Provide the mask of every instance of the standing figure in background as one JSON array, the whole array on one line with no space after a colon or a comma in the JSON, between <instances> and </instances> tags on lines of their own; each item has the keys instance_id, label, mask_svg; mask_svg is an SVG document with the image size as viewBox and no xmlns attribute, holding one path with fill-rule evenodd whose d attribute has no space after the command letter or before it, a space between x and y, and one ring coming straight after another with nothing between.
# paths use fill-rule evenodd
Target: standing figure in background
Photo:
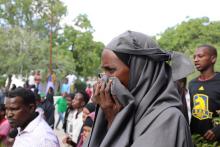
<instances>
[{"instance_id":1,"label":"standing figure in background","mask_svg":"<svg viewBox=\"0 0 220 147\"><path fill-rule=\"evenodd\" d=\"M56 101L57 109L59 116L58 120L56 124L56 127L55 128L57 129L60 122L61 120L63 125L64 121L64 114L67 108L67 103L66 99L67 93L65 93L67 92L63 93L61 97Z\"/></svg>"},{"instance_id":2,"label":"standing figure in background","mask_svg":"<svg viewBox=\"0 0 220 147\"><path fill-rule=\"evenodd\" d=\"M35 87L37 88L40 93L41 91L41 78L42 80L41 75L39 69L35 74L34 78L35 82Z\"/></svg>"},{"instance_id":3,"label":"standing figure in background","mask_svg":"<svg viewBox=\"0 0 220 147\"><path fill-rule=\"evenodd\" d=\"M54 90L55 92L55 90L56 76L54 72L52 70L49 75L47 77L47 82L46 93L47 95L49 87L52 87Z\"/></svg>"},{"instance_id":4,"label":"standing figure in background","mask_svg":"<svg viewBox=\"0 0 220 147\"><path fill-rule=\"evenodd\" d=\"M46 122L47 122L52 129L54 128L55 118L55 110L54 101L53 94L54 92L52 87L50 87L46 96L46 99L42 101L42 103L40 107L44 110L44 114Z\"/></svg>"},{"instance_id":5,"label":"standing figure in background","mask_svg":"<svg viewBox=\"0 0 220 147\"><path fill-rule=\"evenodd\" d=\"M51 87L50 86L46 95L46 98L50 100L53 105L54 103L54 89Z\"/></svg>"},{"instance_id":6,"label":"standing figure in background","mask_svg":"<svg viewBox=\"0 0 220 147\"><path fill-rule=\"evenodd\" d=\"M70 87L70 92L72 93L76 92L74 90L74 85L75 81L77 78L74 74L70 74L65 77L68 79L68 83Z\"/></svg>"},{"instance_id":7,"label":"standing figure in background","mask_svg":"<svg viewBox=\"0 0 220 147\"><path fill-rule=\"evenodd\" d=\"M89 96L91 99L92 94L92 90L93 92L92 87L90 83L87 85L85 92L86 90L86 92Z\"/></svg>"},{"instance_id":8,"label":"standing figure in background","mask_svg":"<svg viewBox=\"0 0 220 147\"><path fill-rule=\"evenodd\" d=\"M69 94L70 92L70 85L68 84L68 80L69 79L65 78L63 83L61 87L61 94L64 93L65 93Z\"/></svg>"},{"instance_id":9,"label":"standing figure in background","mask_svg":"<svg viewBox=\"0 0 220 147\"><path fill-rule=\"evenodd\" d=\"M194 63L196 68L200 73L200 75L189 83L189 91L191 100L192 116L190 128L191 128L191 133L194 134L200 134L205 140L212 141L216 141L220 142L220 127L219 123L215 123L215 118L219 119L220 101L220 74L219 72L215 72L214 67L215 64L217 59L217 49L214 47L210 45L202 45L196 48L194 55Z\"/></svg>"},{"instance_id":10,"label":"standing figure in background","mask_svg":"<svg viewBox=\"0 0 220 147\"><path fill-rule=\"evenodd\" d=\"M29 77L28 78L28 83L30 87L33 87L35 84L35 71L31 71L31 73Z\"/></svg>"}]
</instances>

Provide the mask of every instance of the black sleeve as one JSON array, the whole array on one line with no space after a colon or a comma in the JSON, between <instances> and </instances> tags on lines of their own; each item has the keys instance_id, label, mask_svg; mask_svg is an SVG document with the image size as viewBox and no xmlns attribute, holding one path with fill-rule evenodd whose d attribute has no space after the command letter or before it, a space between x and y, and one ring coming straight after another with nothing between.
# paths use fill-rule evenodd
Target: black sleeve
<instances>
[{"instance_id":1,"label":"black sleeve","mask_svg":"<svg viewBox=\"0 0 220 147\"><path fill-rule=\"evenodd\" d=\"M62 129L63 127L65 134L67 130L66 131L67 127L67 119L69 112L69 108L67 108L65 113L63 126Z\"/></svg>"},{"instance_id":2,"label":"black sleeve","mask_svg":"<svg viewBox=\"0 0 220 147\"><path fill-rule=\"evenodd\" d=\"M191 87L191 81L188 86L189 93L190 99L190 108L191 110L190 111L192 112L193 105L192 94L191 89L192 85Z\"/></svg>"}]
</instances>

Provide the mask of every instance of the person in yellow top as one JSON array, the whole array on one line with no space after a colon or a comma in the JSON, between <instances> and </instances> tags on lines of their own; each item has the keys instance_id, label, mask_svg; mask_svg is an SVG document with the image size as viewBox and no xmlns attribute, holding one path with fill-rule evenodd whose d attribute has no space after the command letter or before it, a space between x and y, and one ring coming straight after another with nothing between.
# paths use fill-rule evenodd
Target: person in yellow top
<instances>
[{"instance_id":1,"label":"person in yellow top","mask_svg":"<svg viewBox=\"0 0 220 147\"><path fill-rule=\"evenodd\" d=\"M51 77L52 75L52 81L55 87L56 83L56 76L55 72L52 71Z\"/></svg>"}]
</instances>

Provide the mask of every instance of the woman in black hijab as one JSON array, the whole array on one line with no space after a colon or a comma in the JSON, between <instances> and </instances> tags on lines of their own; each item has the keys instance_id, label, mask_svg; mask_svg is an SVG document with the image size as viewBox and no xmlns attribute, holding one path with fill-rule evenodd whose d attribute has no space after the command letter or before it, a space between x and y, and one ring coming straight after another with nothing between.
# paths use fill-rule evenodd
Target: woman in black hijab
<instances>
[{"instance_id":1,"label":"woman in black hijab","mask_svg":"<svg viewBox=\"0 0 220 147\"><path fill-rule=\"evenodd\" d=\"M170 59L170 54L167 53L161 50L151 38L141 33L129 31L127 31L112 40L105 48L102 53L101 64L104 71L104 76L95 84L94 99L98 105L96 118L90 138L84 146L93 147L126 147L130 146L135 147L192 147L191 137L188 125L181 111L181 106L182 106L178 92L174 84L170 67L166 62Z\"/></svg>"}]
</instances>

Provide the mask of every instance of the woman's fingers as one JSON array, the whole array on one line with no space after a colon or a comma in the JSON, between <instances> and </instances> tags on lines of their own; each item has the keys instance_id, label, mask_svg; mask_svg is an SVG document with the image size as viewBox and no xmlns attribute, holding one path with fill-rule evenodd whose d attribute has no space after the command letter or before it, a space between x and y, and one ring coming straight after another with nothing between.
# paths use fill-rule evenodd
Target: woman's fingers
<instances>
[{"instance_id":1,"label":"woman's fingers","mask_svg":"<svg viewBox=\"0 0 220 147\"><path fill-rule=\"evenodd\" d=\"M99 97L101 85L100 86L100 81L98 81L98 82L94 84L93 89L94 89L93 100L96 104L100 104L100 98Z\"/></svg>"},{"instance_id":2,"label":"woman's fingers","mask_svg":"<svg viewBox=\"0 0 220 147\"><path fill-rule=\"evenodd\" d=\"M99 92L101 98L102 96L102 99L105 95L104 96L106 84L104 80L103 82L101 79L100 86L100 91Z\"/></svg>"},{"instance_id":3,"label":"woman's fingers","mask_svg":"<svg viewBox=\"0 0 220 147\"><path fill-rule=\"evenodd\" d=\"M100 105L100 106L104 111L108 111L110 110L114 113L116 113L120 111L123 107L118 100L116 96L112 96L111 92L112 80L109 80L107 84L106 81L101 80L97 82L95 88L94 96L96 100L96 103Z\"/></svg>"},{"instance_id":4,"label":"woman's fingers","mask_svg":"<svg viewBox=\"0 0 220 147\"><path fill-rule=\"evenodd\" d=\"M105 91L106 101L108 101L112 103L114 103L114 102L111 95L111 90L112 80L108 80L110 81L106 84Z\"/></svg>"},{"instance_id":5,"label":"woman's fingers","mask_svg":"<svg viewBox=\"0 0 220 147\"><path fill-rule=\"evenodd\" d=\"M123 107L120 103L117 97L113 95L112 97L114 101L115 105L114 104L114 108L118 113Z\"/></svg>"}]
</instances>

